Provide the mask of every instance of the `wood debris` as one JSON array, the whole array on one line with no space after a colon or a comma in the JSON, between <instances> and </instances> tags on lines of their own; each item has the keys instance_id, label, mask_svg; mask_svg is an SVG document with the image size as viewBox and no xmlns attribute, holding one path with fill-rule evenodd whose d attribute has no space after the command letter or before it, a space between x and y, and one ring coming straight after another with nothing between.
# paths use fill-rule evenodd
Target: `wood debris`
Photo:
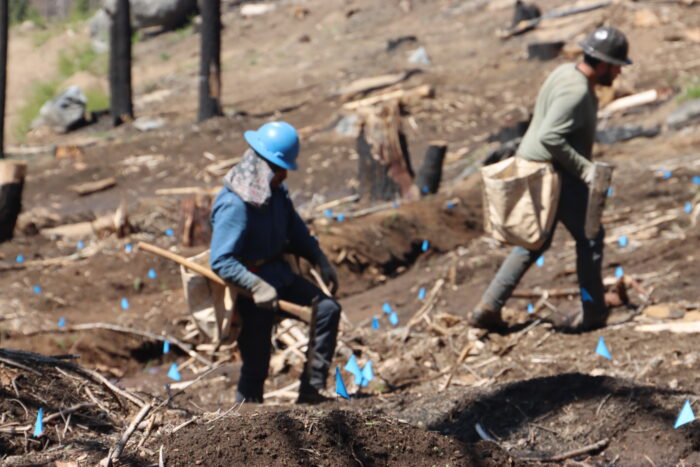
<instances>
[{"instance_id":1,"label":"wood debris","mask_svg":"<svg viewBox=\"0 0 700 467\"><path fill-rule=\"evenodd\" d=\"M112 177L109 177L95 181L80 184L72 185L67 188L75 192L80 196L86 196L98 192L106 190L113 187L117 184L116 180Z\"/></svg>"}]
</instances>

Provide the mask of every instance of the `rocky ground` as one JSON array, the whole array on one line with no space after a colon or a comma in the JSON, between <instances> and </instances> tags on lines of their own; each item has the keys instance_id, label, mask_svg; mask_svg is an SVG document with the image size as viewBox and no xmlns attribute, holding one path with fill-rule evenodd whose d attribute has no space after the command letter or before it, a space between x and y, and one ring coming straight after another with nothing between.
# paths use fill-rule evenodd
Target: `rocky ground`
<instances>
[{"instance_id":1,"label":"rocky ground","mask_svg":"<svg viewBox=\"0 0 700 467\"><path fill-rule=\"evenodd\" d=\"M112 130L106 120L62 136L38 130L28 136L29 146L59 145L63 150L22 156L30 165L16 239L0 246L0 452L5 464L93 465L106 456L144 404L152 405L117 461L125 465L193 465L535 465L552 462L580 465L700 465L700 431L696 421L674 430L674 422L685 401L698 410L698 268L699 126L672 130L665 123L700 70L696 4L620 2L579 15L545 21L533 31L503 41L495 32L511 23L510 1L310 1L280 2L273 12L244 18L237 7L224 1L223 100L226 116L195 125L198 37L191 28L146 38L135 44L134 84L137 115L164 119L164 127L143 133L130 124ZM191 257L207 246L182 247L182 195L156 195L158 189L189 187L217 190L221 177L207 168L213 163L240 156L245 146L241 133L271 119L287 119L303 131L301 169L287 180L294 200L342 276L339 294L346 317L335 362L342 370L352 352L362 366L371 359L376 377L367 387L357 388L348 372L341 371L352 397L309 407L292 404L303 359L277 336L278 350L266 391L271 396L259 407L232 403L240 359L229 345L213 355L197 347L214 369L173 344L166 355L158 337L165 334L195 345L177 264L129 247L143 240ZM626 69L611 93L601 95L601 107L614 98L655 88L671 89L671 98L601 120L601 126L660 125L660 135L595 147L596 158L616 164L612 194L606 206L605 282L614 290L621 267L630 301L614 309L610 327L577 336L555 332L546 318L573 309L578 303L573 242L561 227L542 264L530 271L503 313L511 327L509 333L484 335L463 322L508 250L483 235L480 184L473 170L493 146L488 137L529 116L539 84L552 68L570 59L576 39L606 21L629 34L634 65ZM402 122L415 168L428 142L439 138L449 144L440 192L354 218L353 213L374 206L365 201L332 208L345 219L327 218L317 205L355 193L358 187L355 139L336 132L336 123L353 112L343 109L345 91L355 79L421 68L395 87L405 89L431 84L435 96L406 103ZM32 49L33 31L13 31L14 43L24 58L11 98L10 118L21 105L23 81L38 79L62 36L47 41L44 51ZM126 235L74 227L112 213L125 205L131 226ZM528 43L562 39L565 55L551 61L526 60ZM79 198L69 186L112 176L117 182L114 188ZM421 45L429 53L431 65L409 63L408 58ZM198 380L185 389L166 376L175 362L184 381ZM39 407L47 417L43 436L31 437ZM545 13L573 7L556 0L541 6ZM381 308L386 301L397 314L398 326L393 326ZM594 353L602 336L612 357L610 361ZM669 325L682 332L657 331L653 325ZM388 51L389 40L410 37ZM109 325L136 332L115 332Z\"/></svg>"}]
</instances>

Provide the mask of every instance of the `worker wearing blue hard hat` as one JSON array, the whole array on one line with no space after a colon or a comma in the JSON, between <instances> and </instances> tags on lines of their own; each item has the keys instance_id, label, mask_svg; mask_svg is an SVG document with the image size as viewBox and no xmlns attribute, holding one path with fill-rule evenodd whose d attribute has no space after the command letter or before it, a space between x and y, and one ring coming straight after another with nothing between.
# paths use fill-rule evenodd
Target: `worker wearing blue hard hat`
<instances>
[{"instance_id":1,"label":"worker wearing blue hard hat","mask_svg":"<svg viewBox=\"0 0 700 467\"><path fill-rule=\"evenodd\" d=\"M236 401L262 402L264 382L267 376L271 351L271 335L274 322L280 312L277 308L278 299L306 306L318 297L317 307L314 356L301 377L299 402L316 402L324 399L322 394L335 349L341 307L335 300L325 294L317 287L293 272L283 255L290 254L301 256L320 268L322 278L334 293L338 283L335 270L296 211L283 183L289 170L296 170L299 151L299 137L293 126L285 122L271 122L263 125L256 131L246 131L244 136L249 145L241 160L224 178L224 186L216 198L211 215L213 228L210 262L211 268L223 279L249 292L252 297L238 296L236 305L243 322L238 342L243 362L236 395Z\"/></svg>"}]
</instances>

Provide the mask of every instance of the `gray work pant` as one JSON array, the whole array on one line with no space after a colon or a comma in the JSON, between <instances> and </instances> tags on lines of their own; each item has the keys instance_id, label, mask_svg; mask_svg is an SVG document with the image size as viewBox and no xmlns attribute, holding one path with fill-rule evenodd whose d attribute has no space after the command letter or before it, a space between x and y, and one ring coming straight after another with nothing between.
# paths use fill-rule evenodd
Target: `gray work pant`
<instances>
[{"instance_id":1,"label":"gray work pant","mask_svg":"<svg viewBox=\"0 0 700 467\"><path fill-rule=\"evenodd\" d=\"M588 199L588 187L583 181L565 172L562 175L562 188L555 222L550 236L539 250L530 250L517 246L513 248L509 255L501 266L482 297L480 307L499 312L518 284L522 277L537 259L550 247L556 226L560 220L575 239L577 260L576 266L579 286L582 290L583 319L584 325L607 317L607 308L605 303L601 269L603 260L604 232L602 226L594 240L589 240L584 233L585 218Z\"/></svg>"},{"instance_id":2,"label":"gray work pant","mask_svg":"<svg viewBox=\"0 0 700 467\"><path fill-rule=\"evenodd\" d=\"M237 306L241 316L242 326L238 341L242 359L241 373L238 384L238 395L250 402L262 402L264 382L267 376L272 348L271 335L276 316L293 317L282 312L257 307L251 298L239 295L237 301ZM300 276L296 276L291 285L277 289L279 299L305 306L309 306L314 298L320 297L317 307L315 351L311 364L311 375L302 374L305 383L319 389L325 387L330 364L334 355L341 310L341 306L333 299L324 295L320 289Z\"/></svg>"}]
</instances>

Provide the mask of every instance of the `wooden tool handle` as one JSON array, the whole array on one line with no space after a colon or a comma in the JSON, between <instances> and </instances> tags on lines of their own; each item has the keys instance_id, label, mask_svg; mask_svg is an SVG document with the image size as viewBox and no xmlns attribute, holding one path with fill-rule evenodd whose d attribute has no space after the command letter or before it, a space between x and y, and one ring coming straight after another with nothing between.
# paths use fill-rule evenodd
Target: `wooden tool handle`
<instances>
[{"instance_id":1,"label":"wooden tool handle","mask_svg":"<svg viewBox=\"0 0 700 467\"><path fill-rule=\"evenodd\" d=\"M138 242L137 248L163 257L171 260L219 284L230 287L239 293L250 297L251 293L233 284L226 282L209 268L196 263L180 255L144 242ZM279 300L279 309L296 317L307 323L311 322L311 308L302 306L287 301Z\"/></svg>"}]
</instances>

